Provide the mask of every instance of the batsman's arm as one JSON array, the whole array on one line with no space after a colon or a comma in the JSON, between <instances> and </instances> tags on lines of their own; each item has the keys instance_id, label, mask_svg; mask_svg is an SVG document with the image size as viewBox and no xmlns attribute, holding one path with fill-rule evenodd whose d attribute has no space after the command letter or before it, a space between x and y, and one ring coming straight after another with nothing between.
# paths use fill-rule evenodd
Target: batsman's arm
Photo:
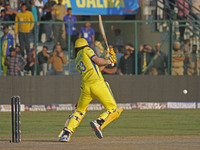
<instances>
[{"instance_id":1,"label":"batsman's arm","mask_svg":"<svg viewBox=\"0 0 200 150\"><path fill-rule=\"evenodd\" d=\"M92 61L99 65L100 71L102 71L105 67L107 64L111 64L111 61L109 60L104 59L97 56L94 56L92 59Z\"/></svg>"}]
</instances>

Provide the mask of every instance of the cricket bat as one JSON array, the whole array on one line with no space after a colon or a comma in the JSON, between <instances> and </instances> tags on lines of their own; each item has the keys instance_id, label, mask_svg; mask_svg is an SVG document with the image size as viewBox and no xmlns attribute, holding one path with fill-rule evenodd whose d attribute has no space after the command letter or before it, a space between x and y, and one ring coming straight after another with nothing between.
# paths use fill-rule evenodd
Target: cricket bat
<instances>
[{"instance_id":1,"label":"cricket bat","mask_svg":"<svg viewBox=\"0 0 200 150\"><path fill-rule=\"evenodd\" d=\"M99 25L100 31L103 37L104 41L106 45L106 48L109 49L109 48L106 36L103 25L102 20L102 18L100 14L99 16Z\"/></svg>"},{"instance_id":2,"label":"cricket bat","mask_svg":"<svg viewBox=\"0 0 200 150\"><path fill-rule=\"evenodd\" d=\"M109 50L109 46L107 40L105 32L102 21L102 19L101 15L98 15L99 19L99 25L100 31L104 40L107 50ZM110 64L113 66L114 66L114 63Z\"/></svg>"}]
</instances>

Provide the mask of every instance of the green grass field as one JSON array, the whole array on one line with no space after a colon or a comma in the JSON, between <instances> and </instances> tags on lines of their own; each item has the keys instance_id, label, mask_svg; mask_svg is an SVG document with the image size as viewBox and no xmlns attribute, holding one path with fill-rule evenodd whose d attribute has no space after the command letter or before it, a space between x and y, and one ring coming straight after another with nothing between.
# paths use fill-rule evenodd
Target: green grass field
<instances>
[{"instance_id":1,"label":"green grass field","mask_svg":"<svg viewBox=\"0 0 200 150\"><path fill-rule=\"evenodd\" d=\"M104 136L200 136L200 109L180 110L169 110L126 110L122 113L121 117L113 122L103 130ZM55 138L63 127L66 120L71 112L62 112L50 111L48 112L22 112L21 118L22 122L22 139L25 138L29 139L36 138ZM102 111L88 111L85 117L76 131L73 136L78 137L95 136L89 125L90 121L94 120ZM5 112L0 112L0 139L11 139L11 113Z\"/></svg>"}]
</instances>

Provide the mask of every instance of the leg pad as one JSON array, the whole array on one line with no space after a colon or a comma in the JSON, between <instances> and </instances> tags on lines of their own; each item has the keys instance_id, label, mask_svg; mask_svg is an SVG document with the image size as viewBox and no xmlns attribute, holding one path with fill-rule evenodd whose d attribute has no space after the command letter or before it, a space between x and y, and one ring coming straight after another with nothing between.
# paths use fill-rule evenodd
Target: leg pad
<instances>
[{"instance_id":1,"label":"leg pad","mask_svg":"<svg viewBox=\"0 0 200 150\"><path fill-rule=\"evenodd\" d=\"M103 128L104 128L110 123L114 120L119 118L119 117L123 111L123 109L119 109L114 112L109 114L108 118L107 118L101 126L100 129L103 130Z\"/></svg>"}]
</instances>

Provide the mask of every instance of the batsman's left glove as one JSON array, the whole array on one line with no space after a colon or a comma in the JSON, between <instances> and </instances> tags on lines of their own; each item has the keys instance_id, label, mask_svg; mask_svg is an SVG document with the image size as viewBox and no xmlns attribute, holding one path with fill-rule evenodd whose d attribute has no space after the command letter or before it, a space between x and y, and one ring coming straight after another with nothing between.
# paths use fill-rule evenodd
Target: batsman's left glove
<instances>
[{"instance_id":1,"label":"batsman's left glove","mask_svg":"<svg viewBox=\"0 0 200 150\"><path fill-rule=\"evenodd\" d=\"M117 59L116 56L111 56L108 58L111 62L111 64L113 64L117 63Z\"/></svg>"}]
</instances>

